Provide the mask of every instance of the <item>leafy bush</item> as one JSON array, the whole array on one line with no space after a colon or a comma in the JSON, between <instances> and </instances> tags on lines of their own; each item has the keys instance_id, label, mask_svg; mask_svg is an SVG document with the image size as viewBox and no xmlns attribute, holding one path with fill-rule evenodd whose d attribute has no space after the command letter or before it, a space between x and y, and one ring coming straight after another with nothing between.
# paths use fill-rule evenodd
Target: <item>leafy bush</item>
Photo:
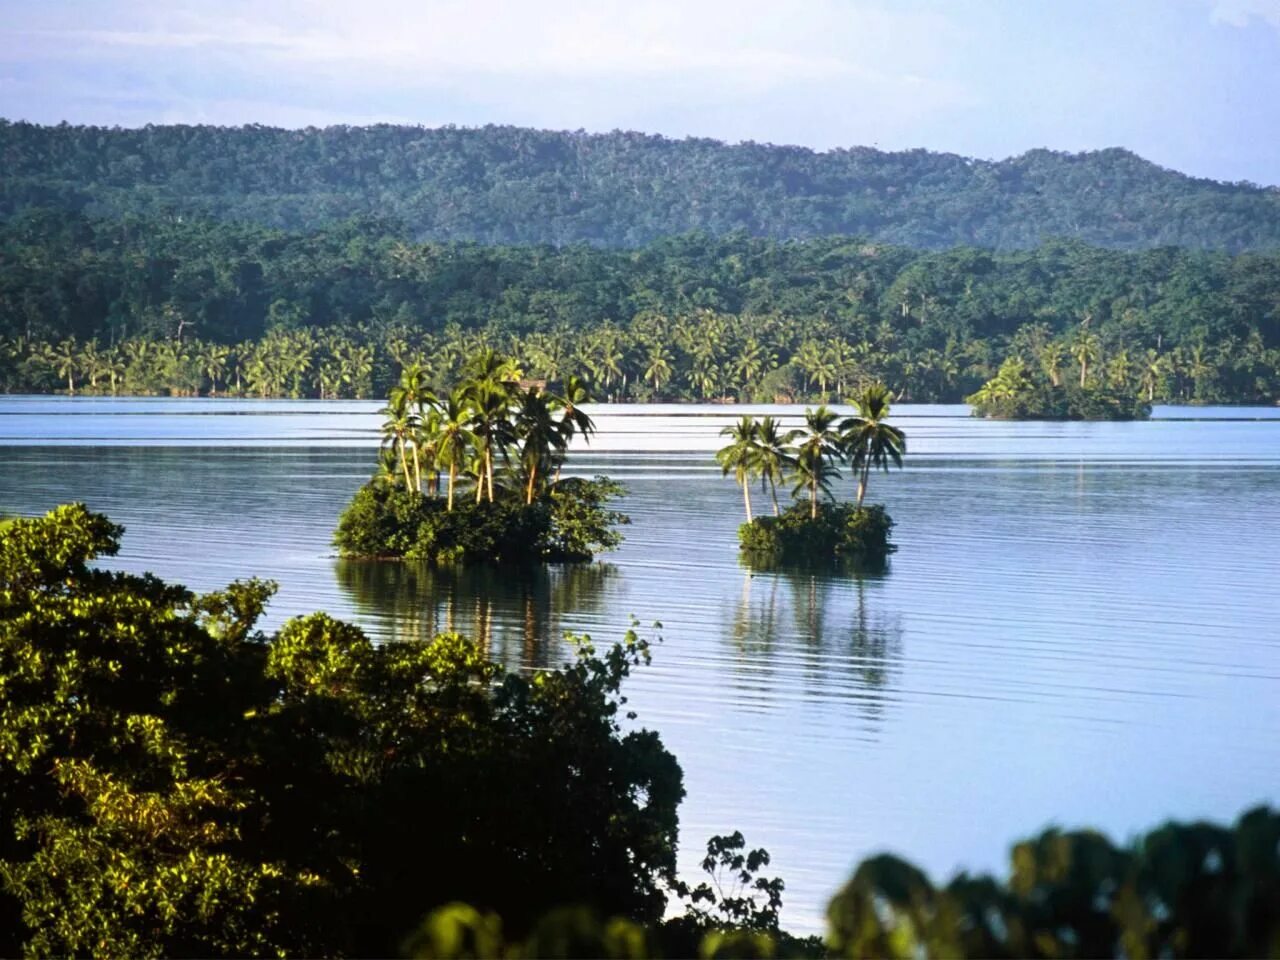
<instances>
[{"instance_id":1,"label":"leafy bush","mask_svg":"<svg viewBox=\"0 0 1280 960\"><path fill-rule=\"evenodd\" d=\"M849 503L821 503L815 517L811 517L810 504L802 501L790 505L777 516L761 516L739 527L740 548L747 554L768 561L819 561L837 558L858 559L883 558L894 549L888 538L894 523L882 505L865 506L860 509Z\"/></svg>"},{"instance_id":2,"label":"leafy bush","mask_svg":"<svg viewBox=\"0 0 1280 960\"><path fill-rule=\"evenodd\" d=\"M1006 882L960 874L943 888L935 888L921 871L897 857L883 855L866 860L830 904L828 943L834 955L852 957L956 956L961 957L1115 957L1276 956L1280 951L1280 813L1259 807L1242 815L1233 829L1202 823L1169 823L1152 831L1129 848L1118 847L1096 831L1049 831L1012 847L1012 871Z\"/></svg>"},{"instance_id":3,"label":"leafy bush","mask_svg":"<svg viewBox=\"0 0 1280 960\"><path fill-rule=\"evenodd\" d=\"M625 515L607 508L608 501L624 492L620 483L598 476L592 480L569 478L553 484L546 495L527 505L511 498L479 503L468 498L456 500L453 511L446 510L445 500L373 481L361 487L340 517L333 541L344 557L417 559L441 565L479 561L504 563L526 561L587 562L598 552L616 548L623 539L613 526L630 522Z\"/></svg>"},{"instance_id":4,"label":"leafy bush","mask_svg":"<svg viewBox=\"0 0 1280 960\"><path fill-rule=\"evenodd\" d=\"M0 954L126 956L392 955L429 910L457 900L501 913L516 936L562 902L579 903L602 915L656 923L675 879L677 807L683 795L681 769L654 732L621 726L621 686L633 667L648 661L648 643L634 633L598 653L584 637L572 664L528 677L505 673L477 644L456 634L376 646L357 628L318 614L291 620L271 637L253 629L274 585L251 581L202 597L158 579L92 569L91 560L117 551L121 529L76 504L39 519L10 521L0 532L0 684L5 694L0 747Z\"/></svg>"}]
</instances>

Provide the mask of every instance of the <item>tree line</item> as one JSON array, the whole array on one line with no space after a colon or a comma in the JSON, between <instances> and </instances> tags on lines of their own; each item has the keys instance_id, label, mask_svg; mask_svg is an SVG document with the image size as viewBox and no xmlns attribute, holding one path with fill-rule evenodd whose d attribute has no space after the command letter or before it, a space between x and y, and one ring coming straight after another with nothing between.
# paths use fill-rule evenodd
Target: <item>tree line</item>
<instances>
[{"instance_id":1,"label":"tree line","mask_svg":"<svg viewBox=\"0 0 1280 960\"><path fill-rule=\"evenodd\" d=\"M708 139L675 140L631 132L592 134L493 126L474 129L379 125L298 130L149 125L138 130L0 122L0 217L41 206L112 216L166 213L249 222L294 230L320 227L352 216L387 215L403 222L414 239L639 247L659 238L695 230L720 235L737 231L782 239L851 234L918 248L940 249L965 244L1005 250L1037 246L1047 236L1070 237L1101 246L1133 249L1164 245L1231 251L1276 249L1280 244L1280 194L1275 189L1192 178L1157 166L1121 148L1075 154L1039 149L997 163L919 149L893 153L862 147L825 151L752 143L730 145Z\"/></svg>"},{"instance_id":2,"label":"tree line","mask_svg":"<svg viewBox=\"0 0 1280 960\"><path fill-rule=\"evenodd\" d=\"M1165 249L1126 254L1061 241L1006 255L965 248L929 254L845 237L797 242L691 236L664 240L638 251L414 244L377 222L349 223L312 234L289 234L252 227L172 220L99 220L45 211L0 224L0 390L321 398L382 396L414 362L439 386L457 376L463 358L486 346L514 355L527 376L551 380L578 369L601 400L837 400L867 382L884 381L901 400L956 402L975 391L1012 355L1053 377L1100 377L1124 392L1158 402L1273 402L1280 397L1280 255L1225 255Z\"/></svg>"}]
</instances>

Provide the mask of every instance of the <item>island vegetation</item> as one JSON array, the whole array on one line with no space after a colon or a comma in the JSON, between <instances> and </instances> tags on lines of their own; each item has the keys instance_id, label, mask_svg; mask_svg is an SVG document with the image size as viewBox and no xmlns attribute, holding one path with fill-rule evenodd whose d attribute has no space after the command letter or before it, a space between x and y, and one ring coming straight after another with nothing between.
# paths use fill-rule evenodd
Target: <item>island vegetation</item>
<instances>
[{"instance_id":1,"label":"island vegetation","mask_svg":"<svg viewBox=\"0 0 1280 960\"><path fill-rule=\"evenodd\" d=\"M383 445L377 474L358 491L341 516L333 541L344 557L414 559L442 565L470 561L584 561L622 542L614 527L629 520L606 505L623 490L608 478L561 478L569 445L577 435L588 443L595 424L582 407L589 396L578 378L569 376L559 394L549 392L542 383L521 382L515 361L484 348L463 364L463 379L441 396L429 389L422 367L407 366L384 408Z\"/></svg>"},{"instance_id":2,"label":"island vegetation","mask_svg":"<svg viewBox=\"0 0 1280 960\"><path fill-rule=\"evenodd\" d=\"M666 239L634 252L417 243L386 222L347 223L306 235L175 218L107 220L35 210L0 222L0 391L193 396L383 398L409 365L422 365L437 392L459 379L463 360L484 346L515 357L527 377L557 381L576 371L600 401L831 401L880 380L903 402L959 402L991 378L1011 355L1038 369L1049 350L1067 358L1083 330L1097 339L1089 367L1122 392L1157 403L1275 403L1280 392L1280 254L1225 255L1166 249L1122 253L1054 240L1031 250L998 254L966 247L933 254L843 236L798 242L696 236Z\"/></svg>"},{"instance_id":3,"label":"island vegetation","mask_svg":"<svg viewBox=\"0 0 1280 960\"><path fill-rule=\"evenodd\" d=\"M715 454L725 476L731 473L743 492L746 521L739 529L740 546L746 556L760 562L795 561L820 562L841 559L882 561L893 548L888 538L894 523L881 505L863 506L872 468L888 471L890 463L901 466L907 443L903 431L886 422L891 394L882 383L865 387L855 398L856 414L843 418L825 405L805 411L803 428L783 432L776 418L743 416L739 422L720 431L730 442ZM842 464L847 464L857 485L853 504L834 501L832 485ZM770 495L774 515L755 517L749 490L756 479ZM782 510L777 499L777 486L790 484L795 502Z\"/></svg>"},{"instance_id":4,"label":"island vegetation","mask_svg":"<svg viewBox=\"0 0 1280 960\"><path fill-rule=\"evenodd\" d=\"M1038 365L1030 366L1022 357L1012 356L1004 361L996 374L965 401L972 406L974 415L992 418L1023 420L1146 420L1151 414L1150 390L1147 397L1135 394L1132 383L1116 360L1108 367L1102 367L1099 337L1083 327L1067 348L1059 342L1048 343L1038 352ZM1078 364L1079 381L1063 369L1071 358Z\"/></svg>"},{"instance_id":5,"label":"island vegetation","mask_svg":"<svg viewBox=\"0 0 1280 960\"><path fill-rule=\"evenodd\" d=\"M7 956L362 956L843 957L1269 956L1280 941L1280 813L1263 807L1244 813L1233 826L1168 823L1123 846L1096 832L1052 829L1014 846L1008 877L959 875L939 886L903 858L885 854L865 859L829 903L826 941L789 936L780 926L784 882L762 875L770 856L734 832L708 841L701 882L684 881L675 871L683 771L656 733L640 727L623 694L624 683L650 659L651 644L634 629L606 649L579 637L571 663L526 675L506 671L479 645L454 633L375 646L358 628L318 613L291 619L269 635L257 627L275 585L251 579L203 596L161 579L101 569L94 560L117 553L123 529L80 505L66 505L40 518L14 518L0 525L0 861L0 952Z\"/></svg>"},{"instance_id":6,"label":"island vegetation","mask_svg":"<svg viewBox=\"0 0 1280 960\"><path fill-rule=\"evenodd\" d=\"M213 217L302 231L370 214L394 217L414 238L499 243L636 247L673 234L741 232L781 239L850 235L922 249L971 245L1003 250L1032 247L1051 235L1117 248L1180 246L1224 251L1273 250L1280 246L1280 197L1274 189L1193 178L1151 163L1122 148L1071 154L1040 149L997 162L923 150L888 152L865 147L824 151L751 142L732 145L705 138L672 139L625 131L597 134L492 126L473 128L382 125L299 130L150 124L138 129L0 122L1 216L41 205L122 218L139 215Z\"/></svg>"}]
</instances>

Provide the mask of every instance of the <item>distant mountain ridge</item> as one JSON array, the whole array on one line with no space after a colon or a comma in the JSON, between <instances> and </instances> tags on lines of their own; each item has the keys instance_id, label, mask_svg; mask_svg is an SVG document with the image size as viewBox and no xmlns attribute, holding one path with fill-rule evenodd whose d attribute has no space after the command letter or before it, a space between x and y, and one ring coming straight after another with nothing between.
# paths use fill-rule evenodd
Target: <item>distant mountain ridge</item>
<instances>
[{"instance_id":1,"label":"distant mountain ridge","mask_svg":"<svg viewBox=\"0 0 1280 960\"><path fill-rule=\"evenodd\" d=\"M412 238L500 243L636 247L665 236L696 231L717 235L739 232L775 238L851 235L928 250L967 245L1003 250L1029 248L1052 236L1121 249L1174 246L1232 252L1280 249L1280 189L1191 178L1117 148L1078 154L1038 149L998 162L920 150L892 153L864 147L817 152L807 148L665 137L627 132L592 134L494 126L480 128L379 126L291 130L264 127L152 126L136 129L38 125L0 121L0 217L34 207L52 207L108 216L173 212L306 230L353 217L377 216L400 222Z\"/></svg>"}]
</instances>

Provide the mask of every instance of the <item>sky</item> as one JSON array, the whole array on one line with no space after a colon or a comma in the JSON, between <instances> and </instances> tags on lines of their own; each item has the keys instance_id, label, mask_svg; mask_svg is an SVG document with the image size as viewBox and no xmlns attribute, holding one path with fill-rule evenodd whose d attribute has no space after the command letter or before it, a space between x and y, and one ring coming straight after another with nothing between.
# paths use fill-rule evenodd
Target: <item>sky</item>
<instances>
[{"instance_id":1,"label":"sky","mask_svg":"<svg viewBox=\"0 0 1280 960\"><path fill-rule=\"evenodd\" d=\"M889 150L925 148L996 160L1038 147L1074 151L1121 146L1169 168L1216 179L1280 185L1280 0L434 0L0 0L0 118L128 126L156 123L263 124L290 127L377 123L476 126L492 123L601 132L616 129L828 148L864 145Z\"/></svg>"}]
</instances>

